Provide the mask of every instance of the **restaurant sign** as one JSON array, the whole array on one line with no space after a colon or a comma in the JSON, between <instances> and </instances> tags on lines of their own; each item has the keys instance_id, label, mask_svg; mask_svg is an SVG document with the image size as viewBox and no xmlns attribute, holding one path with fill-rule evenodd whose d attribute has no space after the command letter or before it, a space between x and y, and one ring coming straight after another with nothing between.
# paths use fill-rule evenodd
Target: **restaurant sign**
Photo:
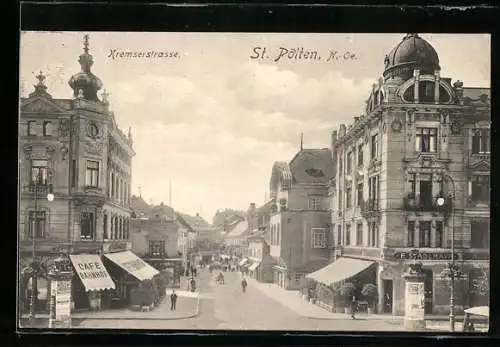
<instances>
[{"instance_id":1,"label":"restaurant sign","mask_svg":"<svg viewBox=\"0 0 500 347\"><path fill-rule=\"evenodd\" d=\"M421 260L442 261L448 261L452 260L451 253L447 252L417 252L397 252L392 256L396 259L403 260ZM458 260L459 258L458 254L454 253L454 260Z\"/></svg>"}]
</instances>

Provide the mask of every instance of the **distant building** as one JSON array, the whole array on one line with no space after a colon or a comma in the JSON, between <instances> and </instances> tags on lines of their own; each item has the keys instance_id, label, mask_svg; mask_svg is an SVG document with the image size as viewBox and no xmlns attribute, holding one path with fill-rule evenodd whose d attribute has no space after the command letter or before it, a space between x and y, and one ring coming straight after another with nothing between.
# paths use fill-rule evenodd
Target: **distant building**
<instances>
[{"instance_id":1,"label":"distant building","mask_svg":"<svg viewBox=\"0 0 500 347\"><path fill-rule=\"evenodd\" d=\"M274 273L274 283L286 289L294 289L298 287L303 276L320 268L328 263L331 243L330 231L330 217L328 195L329 181L333 174L333 167L330 149L301 149L290 162L276 162L273 167L270 182L271 199L276 203L271 207L270 226L265 238L270 246L270 254L277 262Z\"/></svg>"}]
</instances>

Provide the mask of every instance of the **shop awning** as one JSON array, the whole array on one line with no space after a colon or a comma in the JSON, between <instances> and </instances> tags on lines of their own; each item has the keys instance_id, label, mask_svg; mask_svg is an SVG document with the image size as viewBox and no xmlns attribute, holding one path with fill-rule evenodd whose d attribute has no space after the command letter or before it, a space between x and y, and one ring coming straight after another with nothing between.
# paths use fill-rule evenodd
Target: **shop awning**
<instances>
[{"instance_id":1,"label":"shop awning","mask_svg":"<svg viewBox=\"0 0 500 347\"><path fill-rule=\"evenodd\" d=\"M250 265L248 269L250 270L248 271L255 271L258 267L260 264L260 262L256 262L254 263L251 265Z\"/></svg>"},{"instance_id":2,"label":"shop awning","mask_svg":"<svg viewBox=\"0 0 500 347\"><path fill-rule=\"evenodd\" d=\"M129 273L140 281L141 281L153 278L153 277L160 272L144 261L136 255L130 251L122 251L124 252L108 253L103 255L117 265Z\"/></svg>"},{"instance_id":3,"label":"shop awning","mask_svg":"<svg viewBox=\"0 0 500 347\"><path fill-rule=\"evenodd\" d=\"M335 283L352 277L366 269L375 262L370 261L348 258L344 258L342 257L330 264L315 272L306 275L306 277L328 286Z\"/></svg>"},{"instance_id":4,"label":"shop awning","mask_svg":"<svg viewBox=\"0 0 500 347\"><path fill-rule=\"evenodd\" d=\"M245 258L243 259L239 262L239 266L243 266L248 260L249 259Z\"/></svg>"},{"instance_id":5,"label":"shop awning","mask_svg":"<svg viewBox=\"0 0 500 347\"><path fill-rule=\"evenodd\" d=\"M94 291L110 289L115 289L115 285L103 264L98 254L80 254L76 255L69 255L74 268L82 282L87 292L88 291Z\"/></svg>"}]
</instances>

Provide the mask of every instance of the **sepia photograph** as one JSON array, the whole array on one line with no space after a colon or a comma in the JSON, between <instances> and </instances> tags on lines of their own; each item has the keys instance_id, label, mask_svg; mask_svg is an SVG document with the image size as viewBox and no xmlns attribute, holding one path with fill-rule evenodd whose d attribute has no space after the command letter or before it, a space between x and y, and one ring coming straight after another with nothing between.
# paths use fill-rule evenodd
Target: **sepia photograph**
<instances>
[{"instance_id":1,"label":"sepia photograph","mask_svg":"<svg viewBox=\"0 0 500 347\"><path fill-rule=\"evenodd\" d=\"M57 329L196 330L272 331L487 333L489 329L490 261L491 43L489 34L377 33L270 33L21 31L20 39L18 145L18 239L17 326L20 331L25 328Z\"/></svg>"}]
</instances>

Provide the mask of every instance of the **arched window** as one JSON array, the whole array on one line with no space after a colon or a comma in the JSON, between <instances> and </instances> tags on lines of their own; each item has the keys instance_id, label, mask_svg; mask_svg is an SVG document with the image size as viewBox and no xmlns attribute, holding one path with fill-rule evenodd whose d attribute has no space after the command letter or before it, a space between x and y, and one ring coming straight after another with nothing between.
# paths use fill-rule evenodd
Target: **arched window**
<instances>
[{"instance_id":1,"label":"arched window","mask_svg":"<svg viewBox=\"0 0 500 347\"><path fill-rule=\"evenodd\" d=\"M43 136L52 136L52 129L53 131L52 125L50 121L44 121L43 124Z\"/></svg>"}]
</instances>

